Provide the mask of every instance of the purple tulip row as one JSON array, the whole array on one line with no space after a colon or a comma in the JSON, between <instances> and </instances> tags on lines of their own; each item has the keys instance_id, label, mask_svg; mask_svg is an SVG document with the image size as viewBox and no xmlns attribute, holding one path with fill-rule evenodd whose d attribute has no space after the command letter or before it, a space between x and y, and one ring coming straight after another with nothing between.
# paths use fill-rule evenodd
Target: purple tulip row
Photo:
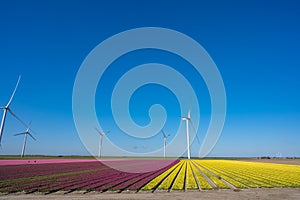
<instances>
[{"instance_id":1,"label":"purple tulip row","mask_svg":"<svg viewBox=\"0 0 300 200\"><path fill-rule=\"evenodd\" d=\"M158 170L145 173L141 174L140 175L130 179L131 180L118 184L117 184L113 187L109 189L111 190L121 190L119 191L128 190L138 190L151 180L165 171L174 165L178 163L178 161L176 161L171 164L163 168Z\"/></svg>"},{"instance_id":2,"label":"purple tulip row","mask_svg":"<svg viewBox=\"0 0 300 200\"><path fill-rule=\"evenodd\" d=\"M72 190L76 189L85 190L95 190L99 191L114 190L137 190L144 185L149 181L169 168L175 164L179 161L175 161L173 162L167 166L159 170L149 172L141 173L128 173L120 172L107 177L95 178L95 176L91 177L91 179L87 178L85 183L81 183L70 188L70 187L63 188L63 190ZM149 166L149 161L139 161L138 164L135 160L135 163L140 165L133 166L132 170L133 169L136 168L136 170L140 169L141 168L146 168L148 164ZM152 160L152 164L158 163L153 161ZM162 162L164 161L160 161L158 162Z\"/></svg>"},{"instance_id":3,"label":"purple tulip row","mask_svg":"<svg viewBox=\"0 0 300 200\"><path fill-rule=\"evenodd\" d=\"M112 188L114 189L113 187L122 183L125 184L130 185L132 179L140 176L146 174L147 176L147 173L130 173L122 172L115 170L111 169L110 171L105 173L105 174L97 172L94 173L89 176L85 176L84 179L78 179L78 177L76 177L78 180L78 184L71 182L62 184L55 187L51 186L50 188L60 188L60 190L66 190L64 191L73 190L96 190L103 191L108 190ZM124 166L125 163L130 164L131 169L133 170L137 170L141 168L146 168L149 163L149 161L123 161L119 163L117 163ZM117 188L115 189L119 189L121 188ZM155 163L157 162L152 162Z\"/></svg>"},{"instance_id":4,"label":"purple tulip row","mask_svg":"<svg viewBox=\"0 0 300 200\"><path fill-rule=\"evenodd\" d=\"M74 173L82 171L108 168L108 167L99 162L88 162L86 163L75 163L51 164L29 165L5 166L6 168L2 166L0 170L1 177L5 177L0 179L0 191L7 190L15 190L12 188L24 187L28 187L33 184L38 184L46 182L50 179L55 181L56 177L60 174L64 175L64 173ZM8 177L12 177L11 179Z\"/></svg>"},{"instance_id":5,"label":"purple tulip row","mask_svg":"<svg viewBox=\"0 0 300 200\"><path fill-rule=\"evenodd\" d=\"M137 190L147 183L149 181L169 168L178 162L178 159L167 166L162 168L163 169L148 172L136 173L123 172L109 167L99 162L83 163L64 163L63 165L59 164L53 168L53 164L49 164L31 165L31 171L26 166L25 169L24 176L20 175L13 177L20 177L17 179L0 179L0 192L6 192L10 193L19 191L32 192L38 191L43 192L53 192L61 190L65 191L84 190L96 190L100 191L113 190ZM121 168L130 168L130 171L146 171L152 169L154 165L160 165L165 164L163 160L126 160L122 161L113 161ZM22 169L13 167L13 169L18 169L17 174L19 173L23 174ZM12 169L6 168L11 174ZM46 169L45 173L41 173Z\"/></svg>"},{"instance_id":6,"label":"purple tulip row","mask_svg":"<svg viewBox=\"0 0 300 200\"><path fill-rule=\"evenodd\" d=\"M86 175L91 173L94 177L95 172L93 171L97 171L98 172L96 173L101 175L103 170L110 172L110 173L114 171L114 170L101 163L100 162L100 166L98 162L98 168L94 168L94 165L89 165L90 167L89 169L86 165L83 169L83 167L78 167L78 163L70 163L68 167L68 168L72 169L72 165L74 169L70 170L67 171L70 172L66 174L64 173L60 174L60 170L58 174L49 173L52 174L48 176L48 175L41 177L39 177L39 173L36 177L34 173L29 177L20 180L4 181L4 183L0 183L0 191L2 191L6 186L6 190L10 192L19 191L23 191L31 192L36 190L41 191L46 191L50 188L53 187L53 191L57 186L58 188L61 183L65 183L69 184L70 180L76 180L79 178L84 177L81 179L83 179L88 176ZM129 163L122 163L124 166L124 164L131 165L133 165ZM39 165L35 165L35 169L39 167ZM93 163L88 163L91 164L95 164ZM44 173L47 174L48 172ZM56 171L55 168L54 171ZM79 163L82 164L84 163ZM47 169L50 170L52 169Z\"/></svg>"},{"instance_id":7,"label":"purple tulip row","mask_svg":"<svg viewBox=\"0 0 300 200\"><path fill-rule=\"evenodd\" d=\"M26 165L14 165L0 166L0 181L5 180L23 178L42 175L48 175L62 173L91 169L100 168L104 166L103 163L99 162L83 162L81 163L58 163L44 164L30 165L32 164Z\"/></svg>"}]
</instances>

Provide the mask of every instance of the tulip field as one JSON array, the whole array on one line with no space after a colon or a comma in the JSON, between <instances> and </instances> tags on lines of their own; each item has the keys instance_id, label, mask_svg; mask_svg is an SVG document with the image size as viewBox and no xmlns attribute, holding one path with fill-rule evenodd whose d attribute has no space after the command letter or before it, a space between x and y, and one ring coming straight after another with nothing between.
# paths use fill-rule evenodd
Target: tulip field
<instances>
[{"instance_id":1,"label":"tulip field","mask_svg":"<svg viewBox=\"0 0 300 200\"><path fill-rule=\"evenodd\" d=\"M151 166L167 163L165 160L116 160L115 163L138 173L120 171L111 168L101 162L95 160L59 162L44 161L39 163L22 163L18 162L8 164L0 160L0 193L14 193L18 192L31 193L40 192L46 194L58 192L69 193L76 191L85 192L95 191L104 192L134 192L147 191L151 192L162 191L173 191L230 189L235 190L251 188L280 188L285 187L300 188L300 165L295 165L278 164L225 160L180 160L168 161L167 165L160 169L152 171L146 170L151 168ZM145 169L143 173L141 169Z\"/></svg>"},{"instance_id":2,"label":"tulip field","mask_svg":"<svg viewBox=\"0 0 300 200\"><path fill-rule=\"evenodd\" d=\"M248 162L225 160L181 160L181 161L152 180L143 187L142 190L169 190L167 191L176 190L200 190L223 189L233 189L256 188L290 187L300 187L300 166L294 165L275 164L265 163Z\"/></svg>"}]
</instances>

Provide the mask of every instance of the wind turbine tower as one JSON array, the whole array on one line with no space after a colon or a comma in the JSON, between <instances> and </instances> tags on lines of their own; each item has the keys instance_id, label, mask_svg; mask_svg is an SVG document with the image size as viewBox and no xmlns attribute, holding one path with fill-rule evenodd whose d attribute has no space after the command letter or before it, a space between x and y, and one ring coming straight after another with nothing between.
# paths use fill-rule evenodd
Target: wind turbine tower
<instances>
[{"instance_id":1,"label":"wind turbine tower","mask_svg":"<svg viewBox=\"0 0 300 200\"><path fill-rule=\"evenodd\" d=\"M98 130L100 129L95 128L95 130L99 133L100 137L99 144L99 148L98 157L101 158L102 148L102 144L104 133L105 132ZM109 133L109 131L106 131L106 133Z\"/></svg>"},{"instance_id":2,"label":"wind turbine tower","mask_svg":"<svg viewBox=\"0 0 300 200\"><path fill-rule=\"evenodd\" d=\"M21 157L24 157L26 145L27 139L28 134L32 139L36 140L29 131L30 131L30 124L31 124L30 122L26 130L27 131L17 134L13 135L15 136L20 135L24 135L24 139L21 155Z\"/></svg>"},{"instance_id":3,"label":"wind turbine tower","mask_svg":"<svg viewBox=\"0 0 300 200\"><path fill-rule=\"evenodd\" d=\"M166 141L167 137L171 136L169 134L167 135L165 134L163 130L162 130L164 141L164 159L166 156Z\"/></svg>"},{"instance_id":4,"label":"wind turbine tower","mask_svg":"<svg viewBox=\"0 0 300 200\"><path fill-rule=\"evenodd\" d=\"M184 121L186 121L186 132L187 148L187 158L190 159L190 147L189 132L189 123L191 119L190 114L190 109L188 112L188 116L186 117L182 117L180 118Z\"/></svg>"}]
</instances>

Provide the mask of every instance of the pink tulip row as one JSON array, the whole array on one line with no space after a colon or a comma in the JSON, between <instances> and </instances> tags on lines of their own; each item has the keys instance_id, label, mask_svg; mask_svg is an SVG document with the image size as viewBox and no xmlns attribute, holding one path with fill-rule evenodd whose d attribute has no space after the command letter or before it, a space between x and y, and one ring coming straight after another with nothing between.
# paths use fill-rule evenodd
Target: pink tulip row
<instances>
[{"instance_id":1,"label":"pink tulip row","mask_svg":"<svg viewBox=\"0 0 300 200\"><path fill-rule=\"evenodd\" d=\"M56 163L54 164L61 163L72 163L77 162L75 163L84 162L97 162L97 160L93 159L33 159L35 160L31 159L11 160L2 160L1 158L0 162L0 166L7 165L20 165L37 164L47 164Z\"/></svg>"}]
</instances>

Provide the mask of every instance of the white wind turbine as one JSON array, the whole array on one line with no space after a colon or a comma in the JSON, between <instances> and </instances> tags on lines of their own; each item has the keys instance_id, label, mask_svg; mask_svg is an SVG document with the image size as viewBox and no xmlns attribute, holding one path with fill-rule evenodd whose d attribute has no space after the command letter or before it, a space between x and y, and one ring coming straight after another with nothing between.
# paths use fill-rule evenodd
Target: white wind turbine
<instances>
[{"instance_id":1,"label":"white wind turbine","mask_svg":"<svg viewBox=\"0 0 300 200\"><path fill-rule=\"evenodd\" d=\"M20 75L17 82L17 83L13 92L10 99L9 100L6 106L2 107L0 107L0 109L3 109L3 114L1 123L0 128L0 144L1 146L1 141L4 129L5 122L7 113L7 111L22 123L25 125L27 125L15 114L14 114L10 108L10 106L12 102L14 96L20 81L21 77Z\"/></svg>"},{"instance_id":2,"label":"white wind turbine","mask_svg":"<svg viewBox=\"0 0 300 200\"><path fill-rule=\"evenodd\" d=\"M27 139L28 134L31 138L32 136L32 139L36 140L29 131L30 131L30 128L31 122L30 122L25 132L19 133L20 134L16 134L13 136L22 135L24 134L24 139L21 155L21 157L24 157L26 145Z\"/></svg>"},{"instance_id":3,"label":"white wind turbine","mask_svg":"<svg viewBox=\"0 0 300 200\"><path fill-rule=\"evenodd\" d=\"M164 143L164 159L166 156L166 141L167 137L171 136L169 135L171 134L166 135L163 130L160 131L163 133Z\"/></svg>"},{"instance_id":4,"label":"white wind turbine","mask_svg":"<svg viewBox=\"0 0 300 200\"><path fill-rule=\"evenodd\" d=\"M187 139L186 138L187 142L187 156L189 160L190 158L190 146L189 131L189 122L191 122L190 111L189 109L188 114L188 116L186 117L183 116L180 118L184 121L186 121L186 137Z\"/></svg>"},{"instance_id":5,"label":"white wind turbine","mask_svg":"<svg viewBox=\"0 0 300 200\"><path fill-rule=\"evenodd\" d=\"M99 130L100 129L95 128L95 130L99 133L100 137L99 144L99 148L98 157L101 158L102 146L102 142L104 134L104 132ZM109 131L106 131L106 133L109 133Z\"/></svg>"}]
</instances>

